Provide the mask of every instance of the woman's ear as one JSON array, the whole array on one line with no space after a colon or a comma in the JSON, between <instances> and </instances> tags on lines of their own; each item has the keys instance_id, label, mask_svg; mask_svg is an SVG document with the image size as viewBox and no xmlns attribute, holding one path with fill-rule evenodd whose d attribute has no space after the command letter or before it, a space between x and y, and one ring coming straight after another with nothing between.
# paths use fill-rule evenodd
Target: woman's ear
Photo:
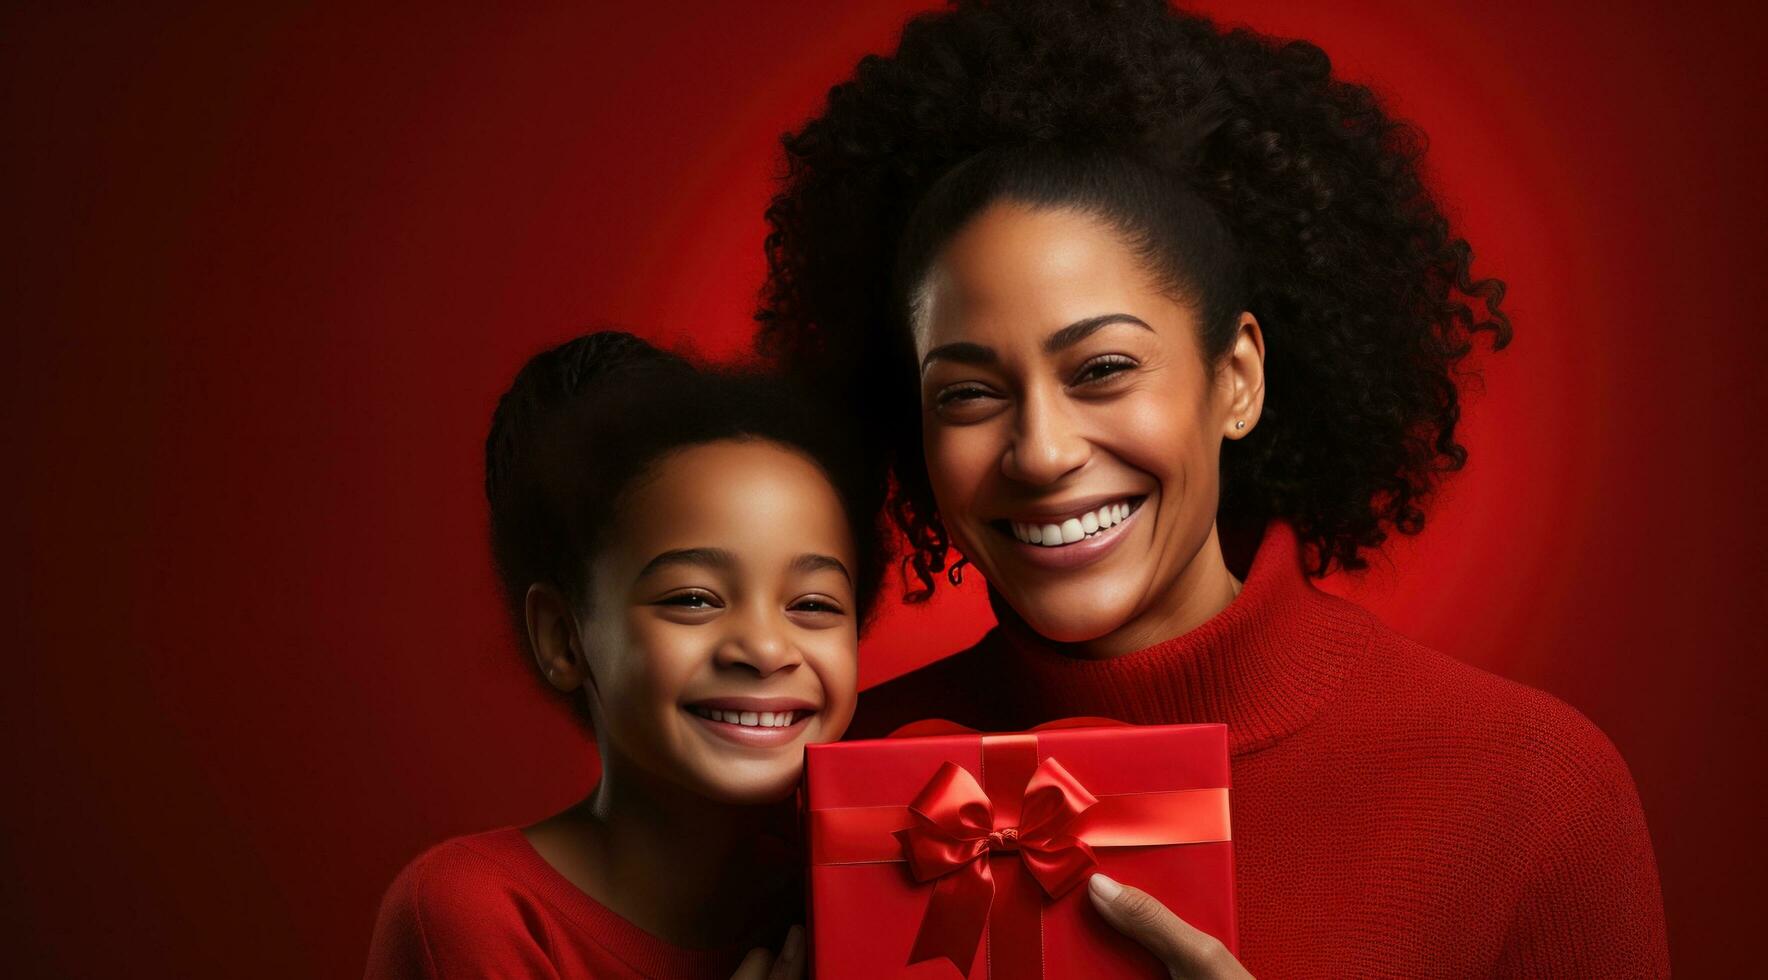
<instances>
[{"instance_id":1,"label":"woman's ear","mask_svg":"<svg viewBox=\"0 0 1768 980\"><path fill-rule=\"evenodd\" d=\"M1251 312L1241 312L1235 334L1221 367L1219 378L1227 398L1227 410L1223 425L1223 434L1230 439L1239 439L1250 433L1257 423L1262 412L1264 396L1264 373L1265 349L1261 328Z\"/></svg>"},{"instance_id":2,"label":"woman's ear","mask_svg":"<svg viewBox=\"0 0 1768 980\"><path fill-rule=\"evenodd\" d=\"M549 683L560 691L571 692L580 688L588 676L588 668L574 612L570 603L551 585L537 583L530 586L525 598L525 615L528 637L539 668Z\"/></svg>"}]
</instances>

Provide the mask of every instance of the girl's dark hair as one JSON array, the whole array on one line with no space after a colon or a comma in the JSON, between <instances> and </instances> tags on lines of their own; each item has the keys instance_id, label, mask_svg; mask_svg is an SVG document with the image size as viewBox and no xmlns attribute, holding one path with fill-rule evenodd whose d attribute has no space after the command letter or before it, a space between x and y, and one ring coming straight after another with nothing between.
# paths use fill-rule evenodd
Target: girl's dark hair
<instances>
[{"instance_id":1,"label":"girl's dark hair","mask_svg":"<svg viewBox=\"0 0 1768 980\"><path fill-rule=\"evenodd\" d=\"M1498 350L1511 339L1500 280L1472 276L1472 253L1422 181L1423 136L1385 113L1369 88L1333 78L1325 52L1304 41L1280 41L1243 29L1229 31L1156 0L961 0L949 9L911 19L893 56L863 58L851 79L831 89L823 113L786 137L787 180L767 210L769 276L760 313L759 348L797 376L829 386L862 406L866 440L893 480L888 510L912 548L902 561L912 600L928 596L950 553L925 470L907 318L921 277L947 239L996 200L1079 210L1108 223L1199 316L1203 351L1212 367L1227 350L1239 311L1253 312L1267 337L1266 398L1259 427L1223 448L1220 518L1237 526L1287 518L1310 549L1310 572L1360 567L1391 530L1416 534L1425 524L1424 503L1443 475L1463 467L1467 454L1457 440L1460 364L1483 332Z\"/></svg>"},{"instance_id":2,"label":"girl's dark hair","mask_svg":"<svg viewBox=\"0 0 1768 980\"><path fill-rule=\"evenodd\" d=\"M589 565L627 491L668 452L729 439L764 439L801 452L821 467L842 502L854 538L859 567L854 570L858 620L863 623L873 604L885 559L877 515L882 497L838 413L780 379L752 373L701 369L626 332L604 331L586 335L536 355L521 370L495 410L485 448L485 490L489 506L492 553L507 610L519 635L525 636L525 596L532 583L550 583L575 602L587 597Z\"/></svg>"}]
</instances>

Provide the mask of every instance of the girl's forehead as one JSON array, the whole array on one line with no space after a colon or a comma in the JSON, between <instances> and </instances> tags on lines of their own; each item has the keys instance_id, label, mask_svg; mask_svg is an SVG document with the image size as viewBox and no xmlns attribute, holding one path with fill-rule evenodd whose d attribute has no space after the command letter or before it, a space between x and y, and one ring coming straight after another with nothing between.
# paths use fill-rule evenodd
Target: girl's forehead
<instances>
[{"instance_id":1,"label":"girl's forehead","mask_svg":"<svg viewBox=\"0 0 1768 980\"><path fill-rule=\"evenodd\" d=\"M853 543L844 508L836 491L817 464L798 451L768 440L724 440L678 450L661 459L625 499L609 542L627 553L628 560L647 561L641 556L679 548L718 548L730 553L747 566L787 565L804 552L831 553L852 567Z\"/></svg>"}]
</instances>

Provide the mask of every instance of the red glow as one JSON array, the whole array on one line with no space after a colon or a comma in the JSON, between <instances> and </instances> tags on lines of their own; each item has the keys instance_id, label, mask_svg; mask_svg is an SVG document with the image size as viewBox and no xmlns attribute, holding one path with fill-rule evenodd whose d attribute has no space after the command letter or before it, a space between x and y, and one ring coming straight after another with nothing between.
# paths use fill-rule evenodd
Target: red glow
<instances>
[{"instance_id":1,"label":"red glow","mask_svg":"<svg viewBox=\"0 0 1768 980\"><path fill-rule=\"evenodd\" d=\"M590 326L617 323L721 357L746 348L777 136L808 114L862 52L888 47L910 4L595 5L554 12L266 13L251 4L189 14L45 5L3 14L8 239L6 401L14 677L7 686L9 951L17 975L207 974L305 977L359 974L379 894L411 855L448 835L534 819L584 793L594 773L572 719L545 697L501 623L485 549L478 457L493 401L526 355ZM1452 482L1425 535L1391 549L1393 568L1330 583L1424 643L1561 696L1607 730L1634 769L1659 855L1678 973L1741 976L1763 875L1760 602L1767 579L1756 424L1763 414L1760 239L1768 143L1757 120L1759 26L1729 12L1692 20L1663 5L1361 1L1332 4L1215 2L1221 18L1312 39L1431 134L1431 167L1487 271L1508 279L1518 341L1487 367L1465 429L1472 467ZM873 682L964 644L987 625L975 580L928 609L889 611L865 647L864 677Z\"/></svg>"}]
</instances>

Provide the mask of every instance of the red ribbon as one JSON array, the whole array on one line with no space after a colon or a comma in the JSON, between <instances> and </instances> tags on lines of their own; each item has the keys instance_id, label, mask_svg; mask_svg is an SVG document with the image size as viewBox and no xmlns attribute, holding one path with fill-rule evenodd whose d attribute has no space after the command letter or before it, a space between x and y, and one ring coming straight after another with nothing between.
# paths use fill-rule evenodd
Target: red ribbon
<instances>
[{"instance_id":1,"label":"red ribbon","mask_svg":"<svg viewBox=\"0 0 1768 980\"><path fill-rule=\"evenodd\" d=\"M1097 865L1093 847L1165 845L1229 840L1226 788L1208 788L1096 797L1053 757L1038 761L1036 734L982 736L981 781L961 766L945 761L908 806L841 808L812 811L812 862L823 866L905 860L916 882L935 882L908 963L946 958L966 977L987 934L990 978L1042 977L1042 913L1046 898L1058 899L1084 881Z\"/></svg>"},{"instance_id":2,"label":"red ribbon","mask_svg":"<svg viewBox=\"0 0 1768 980\"><path fill-rule=\"evenodd\" d=\"M990 798L966 769L946 761L909 807L917 823L895 833L916 881L941 880L930 899L909 963L944 957L967 976L994 901L995 887L989 855L1015 855L1044 892L1057 899L1080 883L1098 864L1090 846L1066 831L1076 818L1098 802L1058 761L1048 758L1038 765L1024 787L1017 826L1001 825Z\"/></svg>"},{"instance_id":3,"label":"red ribbon","mask_svg":"<svg viewBox=\"0 0 1768 980\"><path fill-rule=\"evenodd\" d=\"M1148 847L1230 840L1226 787L1202 787L1096 797L1056 759L1038 760L1038 731L1122 725L1106 718L1071 718L1020 734L981 737L981 767L976 775L949 760L940 766L909 806L812 808L809 859L818 866L906 861L916 882L934 884L908 964L945 958L967 977L987 934L988 976L997 980L1043 977L1043 906L1084 882L1096 865L1093 847ZM890 737L980 733L949 722L917 722Z\"/></svg>"}]
</instances>

